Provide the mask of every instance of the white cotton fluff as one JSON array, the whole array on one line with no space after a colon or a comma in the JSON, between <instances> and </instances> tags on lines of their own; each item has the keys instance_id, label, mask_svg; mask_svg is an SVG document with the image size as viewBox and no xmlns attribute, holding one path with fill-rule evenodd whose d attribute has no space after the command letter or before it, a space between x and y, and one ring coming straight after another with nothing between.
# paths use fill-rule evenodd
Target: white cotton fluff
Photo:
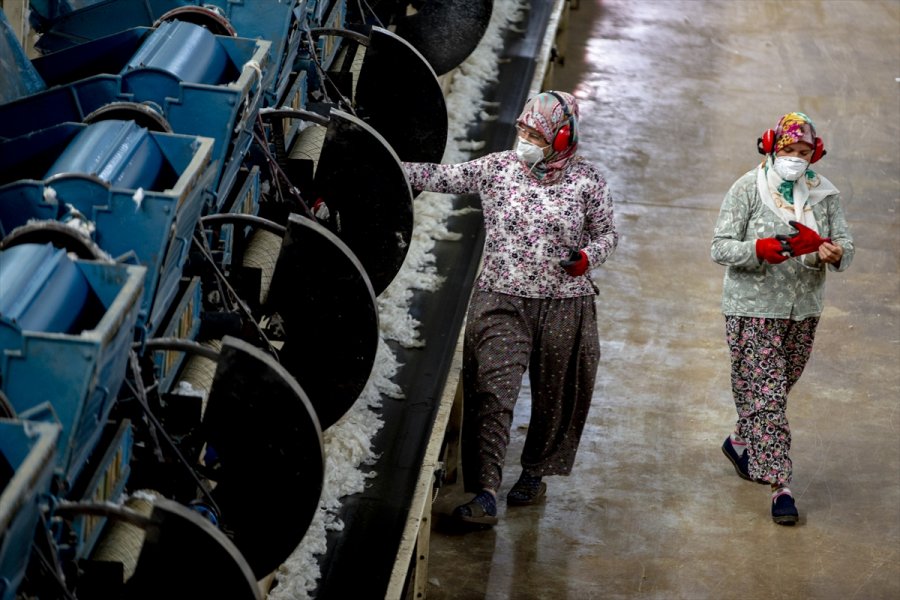
<instances>
[{"instance_id":1,"label":"white cotton fluff","mask_svg":"<svg viewBox=\"0 0 900 600\"><path fill-rule=\"evenodd\" d=\"M173 393L180 396L189 397L195 397L206 398L208 390L198 389L193 386L190 382L184 381L179 381L175 387Z\"/></svg>"},{"instance_id":2,"label":"white cotton fluff","mask_svg":"<svg viewBox=\"0 0 900 600\"><path fill-rule=\"evenodd\" d=\"M143 188L138 188L133 195L132 199L135 203L135 209L136 211L140 210L144 196L144 192Z\"/></svg>"}]
</instances>

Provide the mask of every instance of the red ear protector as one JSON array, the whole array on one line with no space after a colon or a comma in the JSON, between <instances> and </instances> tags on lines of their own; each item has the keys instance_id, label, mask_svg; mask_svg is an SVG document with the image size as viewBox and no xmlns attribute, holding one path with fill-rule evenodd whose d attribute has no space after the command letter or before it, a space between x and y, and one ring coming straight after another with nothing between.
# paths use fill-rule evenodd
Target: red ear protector
<instances>
[{"instance_id":1,"label":"red ear protector","mask_svg":"<svg viewBox=\"0 0 900 600\"><path fill-rule=\"evenodd\" d=\"M574 118L570 110L568 105L561 95L553 91L548 91L548 93L555 97L561 106L563 110L567 123L560 128L552 142L552 147L554 151L561 152L565 150L575 143L577 139L577 135L575 131L575 125Z\"/></svg>"},{"instance_id":2,"label":"red ear protector","mask_svg":"<svg viewBox=\"0 0 900 600\"><path fill-rule=\"evenodd\" d=\"M757 146L759 154L769 154L775 151L775 131L772 129L767 129L757 141ZM815 145L812 156L810 160L810 164L815 163L828 153L824 148L824 143L820 137L815 137Z\"/></svg>"}]
</instances>

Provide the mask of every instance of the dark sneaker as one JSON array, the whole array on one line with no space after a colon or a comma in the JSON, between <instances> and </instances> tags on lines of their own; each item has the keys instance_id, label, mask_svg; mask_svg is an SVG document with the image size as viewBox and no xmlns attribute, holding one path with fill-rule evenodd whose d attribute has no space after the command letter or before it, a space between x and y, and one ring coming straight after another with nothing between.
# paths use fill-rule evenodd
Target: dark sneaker
<instances>
[{"instance_id":1,"label":"dark sneaker","mask_svg":"<svg viewBox=\"0 0 900 600\"><path fill-rule=\"evenodd\" d=\"M778 524L791 526L798 522L799 516L795 503L790 491L782 491L774 496L771 509L773 521Z\"/></svg>"},{"instance_id":2,"label":"dark sneaker","mask_svg":"<svg viewBox=\"0 0 900 600\"><path fill-rule=\"evenodd\" d=\"M753 481L749 474L748 467L748 454L745 450L740 456L736 452L729 436L725 440L722 446L722 450L726 457L731 461L738 476L748 481Z\"/></svg>"}]
</instances>

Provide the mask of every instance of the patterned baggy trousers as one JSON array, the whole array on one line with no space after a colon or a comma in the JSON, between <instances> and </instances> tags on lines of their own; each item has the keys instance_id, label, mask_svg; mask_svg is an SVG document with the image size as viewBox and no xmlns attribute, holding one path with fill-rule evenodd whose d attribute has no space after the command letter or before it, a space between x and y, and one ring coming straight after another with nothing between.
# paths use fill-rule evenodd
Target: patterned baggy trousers
<instances>
[{"instance_id":1,"label":"patterned baggy trousers","mask_svg":"<svg viewBox=\"0 0 900 600\"><path fill-rule=\"evenodd\" d=\"M461 455L465 490L476 493L484 488L498 490L502 481L502 470L509 442L514 409L527 368L532 387L532 402L529 426L521 458L522 468L533 475L565 475L570 474L591 402L600 355L594 296L554 299L517 297L505 294L475 291L467 315L463 356L463 419Z\"/></svg>"},{"instance_id":2,"label":"patterned baggy trousers","mask_svg":"<svg viewBox=\"0 0 900 600\"><path fill-rule=\"evenodd\" d=\"M755 480L786 485L792 481L792 462L789 456L792 438L786 412L788 394L799 379L809 359L819 318L812 317L798 321L783 319L734 316L726 316L726 337L731 357L731 377L732 391L738 416L734 432L747 442L749 476Z\"/></svg>"}]
</instances>

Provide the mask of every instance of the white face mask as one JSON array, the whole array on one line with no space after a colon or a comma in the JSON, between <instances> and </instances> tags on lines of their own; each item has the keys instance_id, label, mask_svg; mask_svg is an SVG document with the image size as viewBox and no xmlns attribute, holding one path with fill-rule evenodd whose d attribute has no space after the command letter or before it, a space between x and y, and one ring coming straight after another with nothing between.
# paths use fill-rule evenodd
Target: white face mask
<instances>
[{"instance_id":1,"label":"white face mask","mask_svg":"<svg viewBox=\"0 0 900 600\"><path fill-rule=\"evenodd\" d=\"M516 153L520 160L531 166L535 165L545 157L542 148L523 139L519 138L515 149Z\"/></svg>"},{"instance_id":2,"label":"white face mask","mask_svg":"<svg viewBox=\"0 0 900 600\"><path fill-rule=\"evenodd\" d=\"M809 166L809 162L798 157L785 156L775 158L773 166L777 174L787 181L795 181L803 175Z\"/></svg>"}]
</instances>

